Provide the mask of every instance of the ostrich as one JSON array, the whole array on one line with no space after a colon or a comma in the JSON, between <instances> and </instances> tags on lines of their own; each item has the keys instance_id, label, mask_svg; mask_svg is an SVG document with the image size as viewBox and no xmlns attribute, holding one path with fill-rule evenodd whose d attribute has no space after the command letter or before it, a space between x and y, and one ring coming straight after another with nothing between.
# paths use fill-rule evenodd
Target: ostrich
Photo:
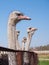
<instances>
[{"instance_id":1,"label":"ostrich","mask_svg":"<svg viewBox=\"0 0 49 65\"><path fill-rule=\"evenodd\" d=\"M27 36L27 41L23 40L24 44L23 42L23 46L24 46L25 41L26 42L25 49L25 51L29 51L29 48L31 41L32 36L37 29L35 28L30 27L30 28L27 29L28 37ZM23 59L23 65L29 65L29 61L30 61L29 57L29 53L28 52L24 52ZM21 48L24 49L23 47Z\"/></svg>"},{"instance_id":2,"label":"ostrich","mask_svg":"<svg viewBox=\"0 0 49 65\"><path fill-rule=\"evenodd\" d=\"M23 55L23 65L29 65L29 57L27 52L24 52ZM25 37L23 37L22 42L22 50L26 51L25 50L25 44L27 40L27 38Z\"/></svg>"},{"instance_id":3,"label":"ostrich","mask_svg":"<svg viewBox=\"0 0 49 65\"><path fill-rule=\"evenodd\" d=\"M16 29L16 25L19 21L24 20L30 20L32 19L28 17L23 15L24 14L18 11L15 11L11 12L11 13L9 17L8 24L8 47L15 50L17 46L15 45L19 43L16 43L16 35L18 34L15 34ZM9 65L17 65L16 58L16 53L9 52L8 56L9 60Z\"/></svg>"},{"instance_id":4,"label":"ostrich","mask_svg":"<svg viewBox=\"0 0 49 65\"><path fill-rule=\"evenodd\" d=\"M25 37L23 37L22 42L22 50L25 50L25 44L27 40L27 38Z\"/></svg>"},{"instance_id":5,"label":"ostrich","mask_svg":"<svg viewBox=\"0 0 49 65\"><path fill-rule=\"evenodd\" d=\"M28 36L27 39L27 43L25 47L25 51L26 49L28 52L29 48L31 42L32 36L37 29L38 28L33 28L31 27L27 29Z\"/></svg>"}]
</instances>

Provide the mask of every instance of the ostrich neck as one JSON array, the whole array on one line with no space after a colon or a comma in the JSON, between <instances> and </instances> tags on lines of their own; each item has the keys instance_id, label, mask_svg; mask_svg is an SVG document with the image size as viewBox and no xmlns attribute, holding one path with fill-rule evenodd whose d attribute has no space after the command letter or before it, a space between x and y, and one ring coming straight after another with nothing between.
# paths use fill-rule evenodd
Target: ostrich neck
<instances>
[{"instance_id":1,"label":"ostrich neck","mask_svg":"<svg viewBox=\"0 0 49 65\"><path fill-rule=\"evenodd\" d=\"M32 36L32 34L30 33L28 33L27 42L28 43L30 44Z\"/></svg>"},{"instance_id":2,"label":"ostrich neck","mask_svg":"<svg viewBox=\"0 0 49 65\"><path fill-rule=\"evenodd\" d=\"M26 49L28 52L29 48L31 41L32 35L33 34L29 33L28 32L27 43L25 47L25 51Z\"/></svg>"},{"instance_id":3,"label":"ostrich neck","mask_svg":"<svg viewBox=\"0 0 49 65\"><path fill-rule=\"evenodd\" d=\"M22 42L22 50L26 50L24 48L24 42Z\"/></svg>"},{"instance_id":4,"label":"ostrich neck","mask_svg":"<svg viewBox=\"0 0 49 65\"><path fill-rule=\"evenodd\" d=\"M16 41L15 38L16 40L15 35L16 25L13 24L15 23L11 23L14 21L10 20L8 23L8 47L14 49L15 49L16 44L15 46L16 42Z\"/></svg>"},{"instance_id":5,"label":"ostrich neck","mask_svg":"<svg viewBox=\"0 0 49 65\"><path fill-rule=\"evenodd\" d=\"M21 49L19 44L18 35L16 33L16 49L19 50Z\"/></svg>"},{"instance_id":6,"label":"ostrich neck","mask_svg":"<svg viewBox=\"0 0 49 65\"><path fill-rule=\"evenodd\" d=\"M31 33L28 33L28 39L31 39L32 35Z\"/></svg>"},{"instance_id":7,"label":"ostrich neck","mask_svg":"<svg viewBox=\"0 0 49 65\"><path fill-rule=\"evenodd\" d=\"M34 31L29 33L28 34L28 38L27 38L30 44L31 42L31 40L34 33Z\"/></svg>"}]
</instances>

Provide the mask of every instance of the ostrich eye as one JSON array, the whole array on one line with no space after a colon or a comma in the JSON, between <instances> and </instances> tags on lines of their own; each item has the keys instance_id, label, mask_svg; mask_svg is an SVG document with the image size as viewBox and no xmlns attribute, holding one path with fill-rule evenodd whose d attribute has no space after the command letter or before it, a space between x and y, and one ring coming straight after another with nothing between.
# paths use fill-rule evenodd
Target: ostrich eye
<instances>
[{"instance_id":1,"label":"ostrich eye","mask_svg":"<svg viewBox=\"0 0 49 65\"><path fill-rule=\"evenodd\" d=\"M20 31L16 31L16 33L20 33Z\"/></svg>"},{"instance_id":2,"label":"ostrich eye","mask_svg":"<svg viewBox=\"0 0 49 65\"><path fill-rule=\"evenodd\" d=\"M22 13L18 13L17 16L23 16L23 14Z\"/></svg>"},{"instance_id":3,"label":"ostrich eye","mask_svg":"<svg viewBox=\"0 0 49 65\"><path fill-rule=\"evenodd\" d=\"M19 16L22 14L17 14Z\"/></svg>"}]
</instances>

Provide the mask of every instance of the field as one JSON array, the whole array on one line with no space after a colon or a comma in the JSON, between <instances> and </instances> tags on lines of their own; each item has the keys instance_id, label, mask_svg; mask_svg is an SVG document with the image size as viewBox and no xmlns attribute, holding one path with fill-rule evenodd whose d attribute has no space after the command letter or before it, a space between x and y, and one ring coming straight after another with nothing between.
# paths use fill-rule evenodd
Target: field
<instances>
[{"instance_id":1,"label":"field","mask_svg":"<svg viewBox=\"0 0 49 65\"><path fill-rule=\"evenodd\" d=\"M38 65L49 65L49 54L40 54L38 55L39 61Z\"/></svg>"},{"instance_id":2,"label":"field","mask_svg":"<svg viewBox=\"0 0 49 65\"><path fill-rule=\"evenodd\" d=\"M43 60L40 60L38 64L39 65L49 65L49 61L45 60L47 61Z\"/></svg>"}]
</instances>

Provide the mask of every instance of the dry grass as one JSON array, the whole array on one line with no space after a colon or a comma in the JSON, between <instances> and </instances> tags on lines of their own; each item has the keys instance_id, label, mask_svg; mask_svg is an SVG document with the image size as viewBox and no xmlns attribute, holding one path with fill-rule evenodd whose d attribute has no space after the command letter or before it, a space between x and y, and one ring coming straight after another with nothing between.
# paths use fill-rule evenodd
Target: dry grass
<instances>
[{"instance_id":1,"label":"dry grass","mask_svg":"<svg viewBox=\"0 0 49 65\"><path fill-rule=\"evenodd\" d=\"M49 54L38 54L38 58L49 59Z\"/></svg>"}]
</instances>

